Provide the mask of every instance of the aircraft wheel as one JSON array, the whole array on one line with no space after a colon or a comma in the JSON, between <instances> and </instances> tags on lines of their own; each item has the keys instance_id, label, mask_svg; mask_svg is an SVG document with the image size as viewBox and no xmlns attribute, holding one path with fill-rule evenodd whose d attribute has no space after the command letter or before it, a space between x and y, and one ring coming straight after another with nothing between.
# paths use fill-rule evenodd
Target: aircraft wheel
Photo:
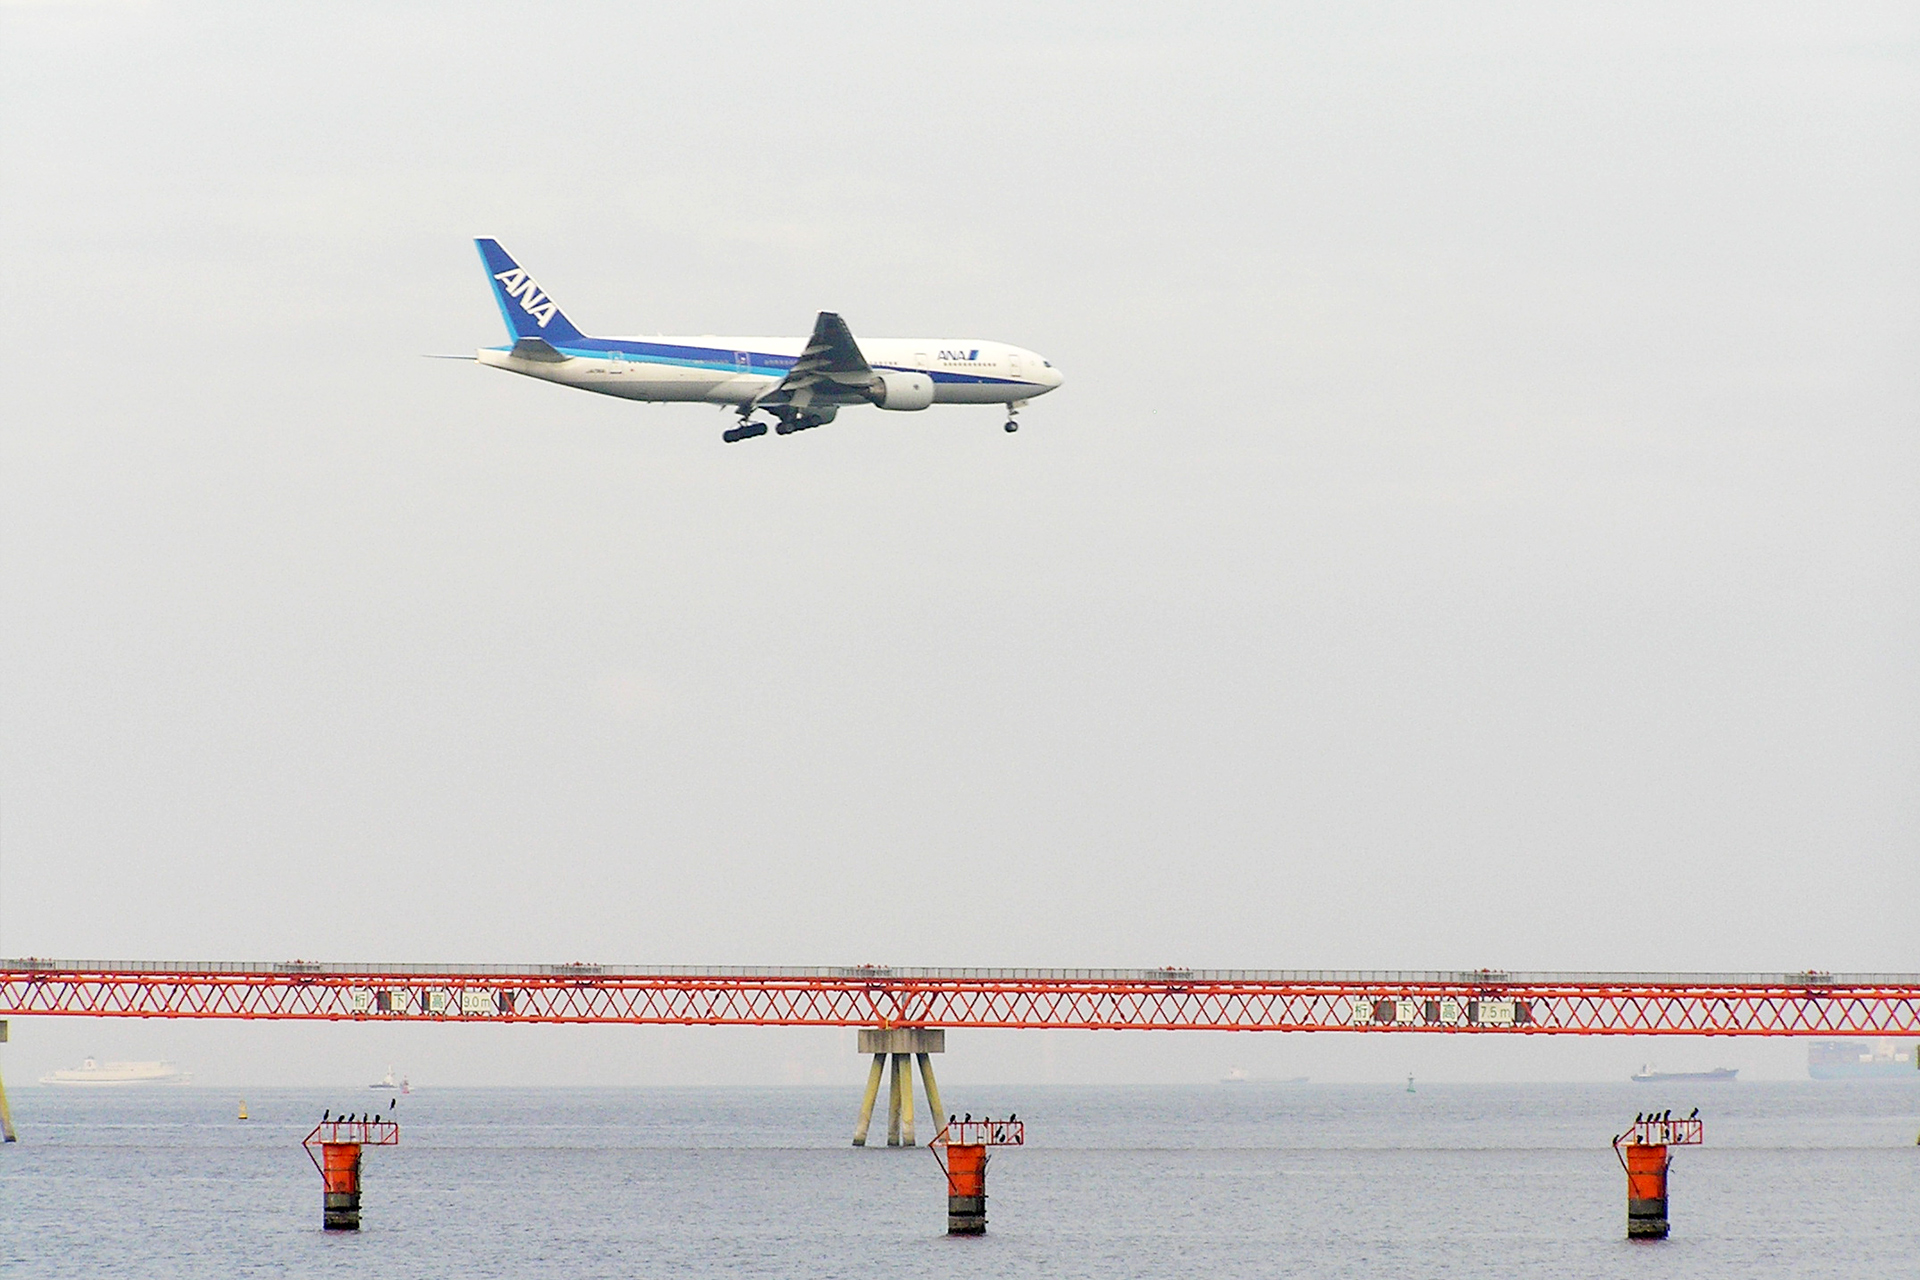
<instances>
[{"instance_id":1,"label":"aircraft wheel","mask_svg":"<svg viewBox=\"0 0 1920 1280\"><path fill-rule=\"evenodd\" d=\"M1004 430L1009 433L1017 432L1018 426L1016 421L1010 419L1004 425Z\"/></svg>"}]
</instances>

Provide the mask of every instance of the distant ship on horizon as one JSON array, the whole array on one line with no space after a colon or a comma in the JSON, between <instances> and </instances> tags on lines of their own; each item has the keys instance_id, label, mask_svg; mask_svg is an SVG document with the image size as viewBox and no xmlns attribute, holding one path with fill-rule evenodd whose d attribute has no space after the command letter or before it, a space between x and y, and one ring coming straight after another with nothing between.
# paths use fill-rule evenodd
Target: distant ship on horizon
<instances>
[{"instance_id":1,"label":"distant ship on horizon","mask_svg":"<svg viewBox=\"0 0 1920 1280\"><path fill-rule=\"evenodd\" d=\"M1305 1084L1309 1082L1310 1077L1304 1076L1281 1078L1265 1078L1252 1076L1243 1068L1237 1066L1230 1069L1229 1073L1222 1079L1221 1083Z\"/></svg>"},{"instance_id":2,"label":"distant ship on horizon","mask_svg":"<svg viewBox=\"0 0 1920 1280\"><path fill-rule=\"evenodd\" d=\"M1869 1041L1836 1040L1812 1042L1808 1047L1808 1076L1815 1080L1862 1080L1885 1079L1920 1080L1920 1070L1916 1070L1916 1053L1889 1040Z\"/></svg>"},{"instance_id":3,"label":"distant ship on horizon","mask_svg":"<svg viewBox=\"0 0 1920 1280\"><path fill-rule=\"evenodd\" d=\"M396 1080L393 1067L389 1066L383 1079L371 1083L366 1087L376 1090L387 1090L402 1095L410 1093L410 1085L407 1077L402 1077Z\"/></svg>"},{"instance_id":4,"label":"distant ship on horizon","mask_svg":"<svg viewBox=\"0 0 1920 1280\"><path fill-rule=\"evenodd\" d=\"M1633 1082L1644 1083L1685 1082L1716 1083L1731 1083L1737 1081L1738 1069L1721 1067L1705 1071L1675 1072L1657 1070L1650 1065L1643 1065L1642 1069L1630 1077Z\"/></svg>"},{"instance_id":5,"label":"distant ship on horizon","mask_svg":"<svg viewBox=\"0 0 1920 1280\"><path fill-rule=\"evenodd\" d=\"M163 1061L111 1062L102 1063L88 1056L79 1068L59 1069L40 1077L40 1083L58 1085L118 1085L186 1083L190 1074L179 1070L172 1063Z\"/></svg>"}]
</instances>

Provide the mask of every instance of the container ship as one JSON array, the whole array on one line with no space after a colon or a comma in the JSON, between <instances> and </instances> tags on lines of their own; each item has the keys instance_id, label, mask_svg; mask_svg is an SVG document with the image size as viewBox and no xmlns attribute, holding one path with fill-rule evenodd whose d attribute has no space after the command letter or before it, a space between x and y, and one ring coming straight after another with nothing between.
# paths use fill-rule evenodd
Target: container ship
<instances>
[{"instance_id":1,"label":"container ship","mask_svg":"<svg viewBox=\"0 0 1920 1280\"><path fill-rule=\"evenodd\" d=\"M41 1077L39 1083L57 1085L119 1085L184 1083L189 1077L170 1062L156 1061L102 1063L89 1056L79 1068L59 1069Z\"/></svg>"},{"instance_id":2,"label":"container ship","mask_svg":"<svg viewBox=\"0 0 1920 1280\"><path fill-rule=\"evenodd\" d=\"M1920 1080L1914 1046L1901 1046L1890 1040L1868 1041L1813 1041L1808 1047L1808 1075L1815 1080L1880 1080L1891 1079Z\"/></svg>"}]
</instances>

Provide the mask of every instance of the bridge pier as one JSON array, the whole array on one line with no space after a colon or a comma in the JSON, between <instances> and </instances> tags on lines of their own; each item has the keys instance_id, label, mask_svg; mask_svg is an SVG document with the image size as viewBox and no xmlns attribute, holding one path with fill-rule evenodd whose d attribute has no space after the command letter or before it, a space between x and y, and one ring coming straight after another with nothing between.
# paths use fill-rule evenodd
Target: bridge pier
<instances>
[{"instance_id":1,"label":"bridge pier","mask_svg":"<svg viewBox=\"0 0 1920 1280\"><path fill-rule=\"evenodd\" d=\"M931 1062L931 1055L944 1052L944 1029L933 1028L866 1028L859 1031L858 1051L873 1058L852 1142L857 1148L866 1146L883 1072L888 1075L889 1092L887 1124L887 1145L891 1147L916 1146L913 1071L917 1059L933 1121L939 1125L942 1105Z\"/></svg>"},{"instance_id":2,"label":"bridge pier","mask_svg":"<svg viewBox=\"0 0 1920 1280\"><path fill-rule=\"evenodd\" d=\"M7 1143L16 1142L17 1138L5 1092L4 1081L0 1079L0 1139ZM7 1019L0 1019L0 1043L7 1043L9 1023Z\"/></svg>"}]
</instances>

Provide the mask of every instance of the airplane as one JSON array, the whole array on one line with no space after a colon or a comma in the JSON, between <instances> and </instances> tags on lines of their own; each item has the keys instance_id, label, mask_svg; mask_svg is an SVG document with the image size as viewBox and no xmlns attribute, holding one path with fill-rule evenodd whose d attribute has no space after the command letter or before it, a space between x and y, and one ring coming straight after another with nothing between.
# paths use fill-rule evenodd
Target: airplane
<instances>
[{"instance_id":1,"label":"airplane","mask_svg":"<svg viewBox=\"0 0 1920 1280\"><path fill-rule=\"evenodd\" d=\"M1006 432L1017 431L1017 413L1035 398L1061 386L1063 378L1050 362L1028 349L976 339L856 339L839 314L821 311L808 338L718 337L591 338L581 333L530 275L494 239L475 240L512 344L480 349L474 358L481 364L606 395L651 402L703 402L732 407L740 421L721 435L729 443L765 435L769 425L781 436L825 425L845 406L867 404L894 411L921 411L934 404L1006 405Z\"/></svg>"}]
</instances>

